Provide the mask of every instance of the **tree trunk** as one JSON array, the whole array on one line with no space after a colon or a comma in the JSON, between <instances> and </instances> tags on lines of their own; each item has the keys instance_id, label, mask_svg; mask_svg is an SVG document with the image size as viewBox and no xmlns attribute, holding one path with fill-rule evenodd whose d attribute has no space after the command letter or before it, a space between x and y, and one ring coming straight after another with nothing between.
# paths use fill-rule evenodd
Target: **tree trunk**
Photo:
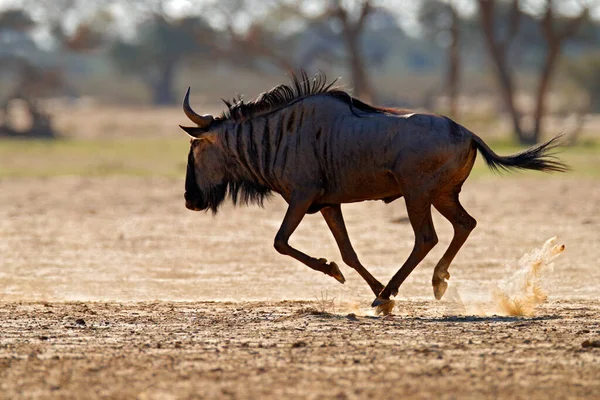
<instances>
[{"instance_id":1,"label":"tree trunk","mask_svg":"<svg viewBox=\"0 0 600 400\"><path fill-rule=\"evenodd\" d=\"M354 95L366 102L371 102L373 99L373 93L367 74L363 56L360 48L359 35L348 32L346 35L346 43L350 58L350 64L352 79L354 87Z\"/></svg>"},{"instance_id":2,"label":"tree trunk","mask_svg":"<svg viewBox=\"0 0 600 400\"><path fill-rule=\"evenodd\" d=\"M530 138L532 142L536 143L539 141L542 131L543 117L545 114L546 99L548 92L552 74L560 51L560 43L548 43L548 50L545 62L542 68L542 72L536 96L536 105L534 117L534 128Z\"/></svg>"},{"instance_id":3,"label":"tree trunk","mask_svg":"<svg viewBox=\"0 0 600 400\"><path fill-rule=\"evenodd\" d=\"M504 103L510 116L514 132L521 143L528 141L521 127L520 118L520 114L514 102L514 87L512 77L507 66L507 46L516 33L516 29L518 25L518 1L514 1L515 12L510 22L510 36L502 43L495 37L494 24L494 2L489 0L480 0L481 25L486 43L496 70Z\"/></svg>"},{"instance_id":4,"label":"tree trunk","mask_svg":"<svg viewBox=\"0 0 600 400\"><path fill-rule=\"evenodd\" d=\"M362 2L360 14L357 21L352 22L349 18L348 13L342 5L340 0L335 0L331 2L334 7L332 10L332 15L339 19L343 27L343 35L350 60L350 67L354 88L354 95L361 98L364 101L369 102L373 101L373 90L369 81L366 67L360 44L360 37L364 29L366 19L373 9L369 0L363 0Z\"/></svg>"},{"instance_id":5,"label":"tree trunk","mask_svg":"<svg viewBox=\"0 0 600 400\"><path fill-rule=\"evenodd\" d=\"M521 127L520 118L520 114L518 111L514 102L514 88L511 75L508 71L505 58L499 51L493 43L488 43L494 64L497 71L497 74L504 103L510 116L514 131L520 142L524 141L525 137Z\"/></svg>"},{"instance_id":6,"label":"tree trunk","mask_svg":"<svg viewBox=\"0 0 600 400\"><path fill-rule=\"evenodd\" d=\"M173 88L176 66L176 62L167 62L166 64L159 66L158 75L151 85L153 100L153 105L171 105L176 103L176 98L174 94Z\"/></svg>"},{"instance_id":7,"label":"tree trunk","mask_svg":"<svg viewBox=\"0 0 600 400\"><path fill-rule=\"evenodd\" d=\"M546 100L552 75L559 57L562 43L576 33L582 22L589 16L589 11L586 6L577 17L571 19L560 32L553 26L554 14L551 0L546 0L546 12L540 20L540 26L548 48L544 64L542 68L536 98L536 106L534 114L534 127L529 133L522 132L519 121L519 114L515 107L513 96L514 91L510 71L507 66L507 46L516 35L519 19L519 0L513 0L512 14L509 20L509 33L506 40L500 41L496 38L494 30L494 0L479 0L481 23L485 38L497 70L502 89L503 96L508 109L511 114L516 135L521 143L528 144L537 143L541 137L543 118L545 112Z\"/></svg>"},{"instance_id":8,"label":"tree trunk","mask_svg":"<svg viewBox=\"0 0 600 400\"><path fill-rule=\"evenodd\" d=\"M450 117L456 118L458 114L457 98L458 94L460 66L460 49L459 45L460 33L460 27L459 25L460 21L456 11L451 5L452 23L450 30L451 38L451 43L448 54L448 65L447 80L446 84L449 98Z\"/></svg>"},{"instance_id":9,"label":"tree trunk","mask_svg":"<svg viewBox=\"0 0 600 400\"><path fill-rule=\"evenodd\" d=\"M590 111L596 113L600 113L600 89L599 91L593 92L589 94L589 103Z\"/></svg>"}]
</instances>

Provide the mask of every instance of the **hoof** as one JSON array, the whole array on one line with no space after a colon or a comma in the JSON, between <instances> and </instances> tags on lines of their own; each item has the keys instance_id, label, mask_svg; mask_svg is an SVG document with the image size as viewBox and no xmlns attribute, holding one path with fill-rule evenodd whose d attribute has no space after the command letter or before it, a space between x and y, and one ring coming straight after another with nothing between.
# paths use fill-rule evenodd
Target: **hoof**
<instances>
[{"instance_id":1,"label":"hoof","mask_svg":"<svg viewBox=\"0 0 600 400\"><path fill-rule=\"evenodd\" d=\"M375 315L383 315L385 316L390 315L395 305L395 301L393 300L387 300L387 301L383 303L376 306L375 311Z\"/></svg>"},{"instance_id":2,"label":"hoof","mask_svg":"<svg viewBox=\"0 0 600 400\"><path fill-rule=\"evenodd\" d=\"M433 285L433 288L434 296L437 300L441 300L446 291L448 284L446 281L442 281L437 284L438 285Z\"/></svg>"},{"instance_id":3,"label":"hoof","mask_svg":"<svg viewBox=\"0 0 600 400\"><path fill-rule=\"evenodd\" d=\"M336 280L342 284L344 284L346 280L339 268L337 264L334 262L330 262L330 266L332 270L332 272L331 276L335 278Z\"/></svg>"},{"instance_id":4,"label":"hoof","mask_svg":"<svg viewBox=\"0 0 600 400\"><path fill-rule=\"evenodd\" d=\"M335 262L331 262L328 264L331 270L329 271L328 275L332 276L334 278L339 282L342 284L344 284L346 280L339 268L337 264Z\"/></svg>"},{"instance_id":5,"label":"hoof","mask_svg":"<svg viewBox=\"0 0 600 400\"><path fill-rule=\"evenodd\" d=\"M434 275L432 279L432 284L433 288L434 296L436 300L440 300L443 296L446 291L448 284L446 280L450 278L450 274L446 271L440 276Z\"/></svg>"},{"instance_id":6,"label":"hoof","mask_svg":"<svg viewBox=\"0 0 600 400\"><path fill-rule=\"evenodd\" d=\"M392 300L388 299L390 298L384 299L386 298L377 297L373 302L371 306L372 307L377 307L383 304L385 304Z\"/></svg>"}]
</instances>

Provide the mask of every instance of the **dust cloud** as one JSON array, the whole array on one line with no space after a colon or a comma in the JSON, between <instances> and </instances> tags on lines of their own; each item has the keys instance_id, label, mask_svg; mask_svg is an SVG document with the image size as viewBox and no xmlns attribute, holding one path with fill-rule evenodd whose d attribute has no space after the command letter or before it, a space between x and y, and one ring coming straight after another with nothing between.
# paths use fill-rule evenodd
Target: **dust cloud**
<instances>
[{"instance_id":1,"label":"dust cloud","mask_svg":"<svg viewBox=\"0 0 600 400\"><path fill-rule=\"evenodd\" d=\"M485 294L471 286L450 286L447 295L451 309L455 312L462 314L479 315L526 316L533 316L537 306L547 301L547 293L543 283L543 278L553 271L554 261L565 249L564 244L556 244L557 237L552 237L545 242L541 248L537 248L524 255L513 265L509 266L506 270L513 271L510 275L496 284L489 285Z\"/></svg>"}]
</instances>

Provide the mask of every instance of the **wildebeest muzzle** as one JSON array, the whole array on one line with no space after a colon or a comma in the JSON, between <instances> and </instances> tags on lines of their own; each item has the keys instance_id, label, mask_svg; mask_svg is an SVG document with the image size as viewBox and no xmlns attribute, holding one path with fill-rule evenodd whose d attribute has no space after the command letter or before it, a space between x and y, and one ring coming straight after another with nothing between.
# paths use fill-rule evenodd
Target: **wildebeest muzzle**
<instances>
[{"instance_id":1,"label":"wildebeest muzzle","mask_svg":"<svg viewBox=\"0 0 600 400\"><path fill-rule=\"evenodd\" d=\"M196 197L192 195L190 195L190 192L186 191L184 195L186 208L193 211L201 211L206 209L208 205L203 205L201 201Z\"/></svg>"},{"instance_id":2,"label":"wildebeest muzzle","mask_svg":"<svg viewBox=\"0 0 600 400\"><path fill-rule=\"evenodd\" d=\"M190 210L197 211L205 210L208 206L201 193L198 186L196 178L194 156L191 148L188 157L187 171L186 176L185 187L185 191L184 195L186 208Z\"/></svg>"}]
</instances>

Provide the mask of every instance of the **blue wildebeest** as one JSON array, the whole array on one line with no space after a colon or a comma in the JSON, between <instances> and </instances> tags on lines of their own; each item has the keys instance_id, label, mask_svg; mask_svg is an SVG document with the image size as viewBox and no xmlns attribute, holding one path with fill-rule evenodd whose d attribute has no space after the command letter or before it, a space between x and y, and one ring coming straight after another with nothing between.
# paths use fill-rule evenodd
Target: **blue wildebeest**
<instances>
[{"instance_id":1,"label":"blue wildebeest","mask_svg":"<svg viewBox=\"0 0 600 400\"><path fill-rule=\"evenodd\" d=\"M290 246L288 240L306 214L321 212L339 247L343 261L359 273L377 297L372 306L385 305L396 295L401 284L438 241L432 221L431 206L435 207L454 227L454 236L447 250L434 269L432 281L435 298L440 299L446 290L450 264L476 224L476 220L467 213L459 202L459 193L474 164L477 152L481 152L488 166L495 170L526 169L545 171L565 171L567 167L548 153L557 146L558 137L514 155L505 157L497 155L477 135L446 117L371 106L328 84L322 73L310 80L303 71L300 78L292 76L292 85L280 85L245 104L241 99L226 103L227 111L218 117L196 114L189 105L189 88L183 103L184 112L196 126L183 128L192 138L188 159L185 192L186 208L193 210L212 210L215 214L227 196L235 203L261 203L272 192L279 193L289 205L281 226L275 237L274 246L278 252L289 256L344 283L345 279L337 265L322 258L314 258ZM371 200L382 200L389 203L401 197L405 198L408 216L415 235L414 247L406 261L385 287L364 268L350 243L342 215L341 204Z\"/></svg>"}]
</instances>

